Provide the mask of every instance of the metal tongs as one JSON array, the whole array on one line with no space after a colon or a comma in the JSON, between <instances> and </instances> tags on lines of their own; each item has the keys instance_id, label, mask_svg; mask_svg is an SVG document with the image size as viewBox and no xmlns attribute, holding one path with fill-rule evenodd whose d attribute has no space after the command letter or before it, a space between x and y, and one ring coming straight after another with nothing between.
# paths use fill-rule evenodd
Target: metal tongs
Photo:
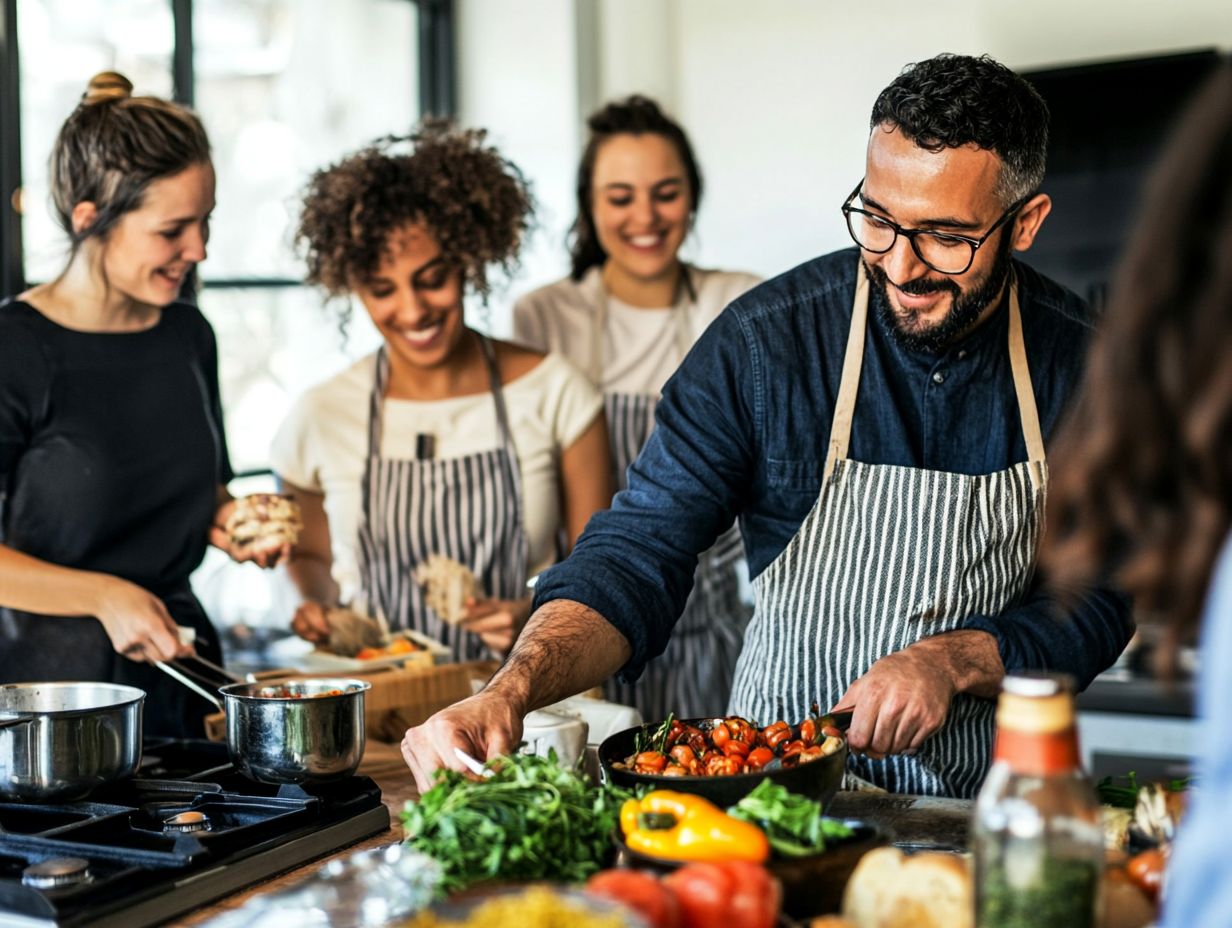
<instances>
[{"instance_id":1,"label":"metal tongs","mask_svg":"<svg viewBox=\"0 0 1232 928\"><path fill-rule=\"evenodd\" d=\"M152 661L153 665L205 699L222 712L222 705L218 697L217 690L222 686L234 683L252 683L257 682L255 675L251 673L242 678L196 653L168 661ZM196 637L193 629L180 627L180 641L185 644L194 643Z\"/></svg>"}]
</instances>

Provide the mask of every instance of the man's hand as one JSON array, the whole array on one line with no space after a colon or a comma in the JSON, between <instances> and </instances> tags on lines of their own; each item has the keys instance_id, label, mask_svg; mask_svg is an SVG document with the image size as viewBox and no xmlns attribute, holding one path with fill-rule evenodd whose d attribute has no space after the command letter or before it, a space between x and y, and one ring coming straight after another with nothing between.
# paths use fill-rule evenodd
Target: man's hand
<instances>
[{"instance_id":1,"label":"man's hand","mask_svg":"<svg viewBox=\"0 0 1232 928\"><path fill-rule=\"evenodd\" d=\"M982 631L962 630L926 638L881 659L851 685L835 707L855 709L847 737L849 746L876 759L892 754L913 753L944 724L953 696L962 691L982 696L994 696L1004 672L994 637Z\"/></svg>"},{"instance_id":2,"label":"man's hand","mask_svg":"<svg viewBox=\"0 0 1232 928\"><path fill-rule=\"evenodd\" d=\"M402 754L412 772L421 793L431 787L437 770L443 768L466 769L455 753L454 748L458 748L480 761L511 752L521 739L523 713L514 706L513 702L497 691L486 690L437 713L422 725L407 731L401 745Z\"/></svg>"}]
</instances>

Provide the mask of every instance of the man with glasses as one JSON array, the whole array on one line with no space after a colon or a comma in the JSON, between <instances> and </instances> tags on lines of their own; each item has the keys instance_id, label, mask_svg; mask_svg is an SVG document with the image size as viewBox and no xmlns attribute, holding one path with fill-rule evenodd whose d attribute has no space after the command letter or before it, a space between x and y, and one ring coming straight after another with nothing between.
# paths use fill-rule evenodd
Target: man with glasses
<instances>
[{"instance_id":1,"label":"man with glasses","mask_svg":"<svg viewBox=\"0 0 1232 928\"><path fill-rule=\"evenodd\" d=\"M943 55L909 67L878 98L873 109L864 177L840 208L858 248L820 257L766 283L734 302L703 336L664 391L655 432L609 511L595 515L570 558L539 578L534 615L506 664L485 690L406 733L403 752L422 786L438 765L459 767L455 749L488 757L514 747L524 713L597 683L616 671L635 677L648 658L662 652L692 583L695 558L738 515L757 601L736 674L730 711L764 724L803 719L812 705L852 709L850 770L894 792L974 796L990 763L994 697L1005 672L1040 668L1071 673L1082 687L1117 658L1132 631L1127 600L1108 590L1091 590L1057 605L1032 573L1047 480L1044 446L1079 378L1089 329L1089 312L1078 298L1010 256L1030 247L1052 204L1041 192L1048 126L1046 106L1029 84L992 59Z\"/></svg>"}]
</instances>

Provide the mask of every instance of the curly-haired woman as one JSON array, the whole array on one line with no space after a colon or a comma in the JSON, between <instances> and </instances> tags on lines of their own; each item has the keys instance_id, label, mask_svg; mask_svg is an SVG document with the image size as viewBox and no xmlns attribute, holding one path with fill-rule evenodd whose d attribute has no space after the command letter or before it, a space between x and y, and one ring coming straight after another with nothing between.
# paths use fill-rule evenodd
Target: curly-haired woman
<instances>
[{"instance_id":1,"label":"curly-haired woman","mask_svg":"<svg viewBox=\"0 0 1232 928\"><path fill-rule=\"evenodd\" d=\"M1170 645L1191 638L1201 624L1202 645L1198 708L1206 726L1194 800L1169 869L1164 923L1170 927L1232 925L1232 893L1226 831L1232 795L1232 539L1232 226L1232 68L1224 64L1192 106L1156 172L1133 238L1117 275L1086 374L1081 401L1057 446L1058 480L1050 503L1049 524L1057 528L1046 537L1041 559L1060 587L1082 584L1111 571L1134 595L1139 611L1167 622Z\"/></svg>"},{"instance_id":2,"label":"curly-haired woman","mask_svg":"<svg viewBox=\"0 0 1232 928\"><path fill-rule=\"evenodd\" d=\"M515 336L525 344L585 360L592 383L604 392L615 484L623 488L627 470L649 438L661 389L694 343L727 304L759 282L753 274L697 268L682 262L678 253L692 228L702 193L702 178L687 135L653 100L637 95L605 105L589 118L590 137L580 161L577 179L577 216L572 229L571 276L525 295L515 307ZM720 714L725 710L742 636L752 609L741 600L738 577L744 549L734 526L700 558L693 592L665 654L651 662L635 684L613 680L607 685L610 699L637 706L648 719L664 718L669 711L685 717Z\"/></svg>"},{"instance_id":3,"label":"curly-haired woman","mask_svg":"<svg viewBox=\"0 0 1232 928\"><path fill-rule=\"evenodd\" d=\"M146 690L145 732L162 736L198 735L209 705L149 665L193 651L181 642L177 625L193 629L200 655L221 660L218 638L188 582L210 542L240 560L255 560L267 567L278 555L241 553L220 529L235 505L224 487L231 474L221 417L214 333L199 309L179 300L184 279L205 256L216 187L208 138L198 116L175 102L131 94L132 84L119 73L105 72L93 78L82 100L60 130L51 158L52 197L58 220L69 238L71 255L63 272L0 306L0 683L70 680L118 682Z\"/></svg>"},{"instance_id":4,"label":"curly-haired woman","mask_svg":"<svg viewBox=\"0 0 1232 928\"><path fill-rule=\"evenodd\" d=\"M287 567L304 600L292 623L300 636L320 642L330 634L323 607L350 600L359 611L440 640L462 661L506 652L529 613L526 579L555 560L561 531L573 542L594 510L606 506L611 494L601 397L560 355L544 355L490 339L466 326L462 298L468 289L486 299L491 267L512 268L531 217L532 199L520 172L485 142L484 133L432 122L406 138L383 140L314 175L307 189L297 237L307 251L308 279L333 296L356 295L384 339L383 347L304 395L274 438L272 457L275 472L304 508L304 533ZM431 555L443 555L471 569L482 592L456 626L429 606L413 572Z\"/></svg>"}]
</instances>

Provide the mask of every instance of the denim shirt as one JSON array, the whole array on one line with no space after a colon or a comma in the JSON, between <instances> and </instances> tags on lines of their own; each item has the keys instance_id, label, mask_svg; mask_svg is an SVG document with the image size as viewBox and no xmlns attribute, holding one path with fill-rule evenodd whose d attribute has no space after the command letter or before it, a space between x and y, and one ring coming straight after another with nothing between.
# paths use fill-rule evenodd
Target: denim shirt
<instances>
[{"instance_id":1,"label":"denim shirt","mask_svg":"<svg viewBox=\"0 0 1232 928\"><path fill-rule=\"evenodd\" d=\"M536 585L535 606L556 598L579 601L600 613L628 639L633 652L621 675L635 679L648 659L661 653L691 588L696 559L737 516L753 578L782 552L818 499L851 316L859 251L853 248L815 259L753 289L732 303L707 330L666 386L656 413L656 428L610 509L594 515L569 559L544 573ZM1001 471L1027 459L1008 351L1008 299L983 324L940 355L904 348L871 304L849 456L858 461L977 475ZM1098 589L1061 612L1036 582L1022 601L998 615L971 615L962 626L992 633L1007 671L1044 668L1072 673L1082 687L1117 658L1133 630L1126 597ZM1027 358L1045 441L1053 433L1080 377L1091 325L1087 308L1077 297L1015 260Z\"/></svg>"},{"instance_id":2,"label":"denim shirt","mask_svg":"<svg viewBox=\"0 0 1232 928\"><path fill-rule=\"evenodd\" d=\"M1232 924L1232 873L1228 853L1229 810L1232 806L1232 695L1232 536L1228 537L1217 563L1203 614L1197 704L1202 730L1198 743L1203 746L1196 768L1197 780L1168 868L1162 923L1167 928L1224 928Z\"/></svg>"}]
</instances>

